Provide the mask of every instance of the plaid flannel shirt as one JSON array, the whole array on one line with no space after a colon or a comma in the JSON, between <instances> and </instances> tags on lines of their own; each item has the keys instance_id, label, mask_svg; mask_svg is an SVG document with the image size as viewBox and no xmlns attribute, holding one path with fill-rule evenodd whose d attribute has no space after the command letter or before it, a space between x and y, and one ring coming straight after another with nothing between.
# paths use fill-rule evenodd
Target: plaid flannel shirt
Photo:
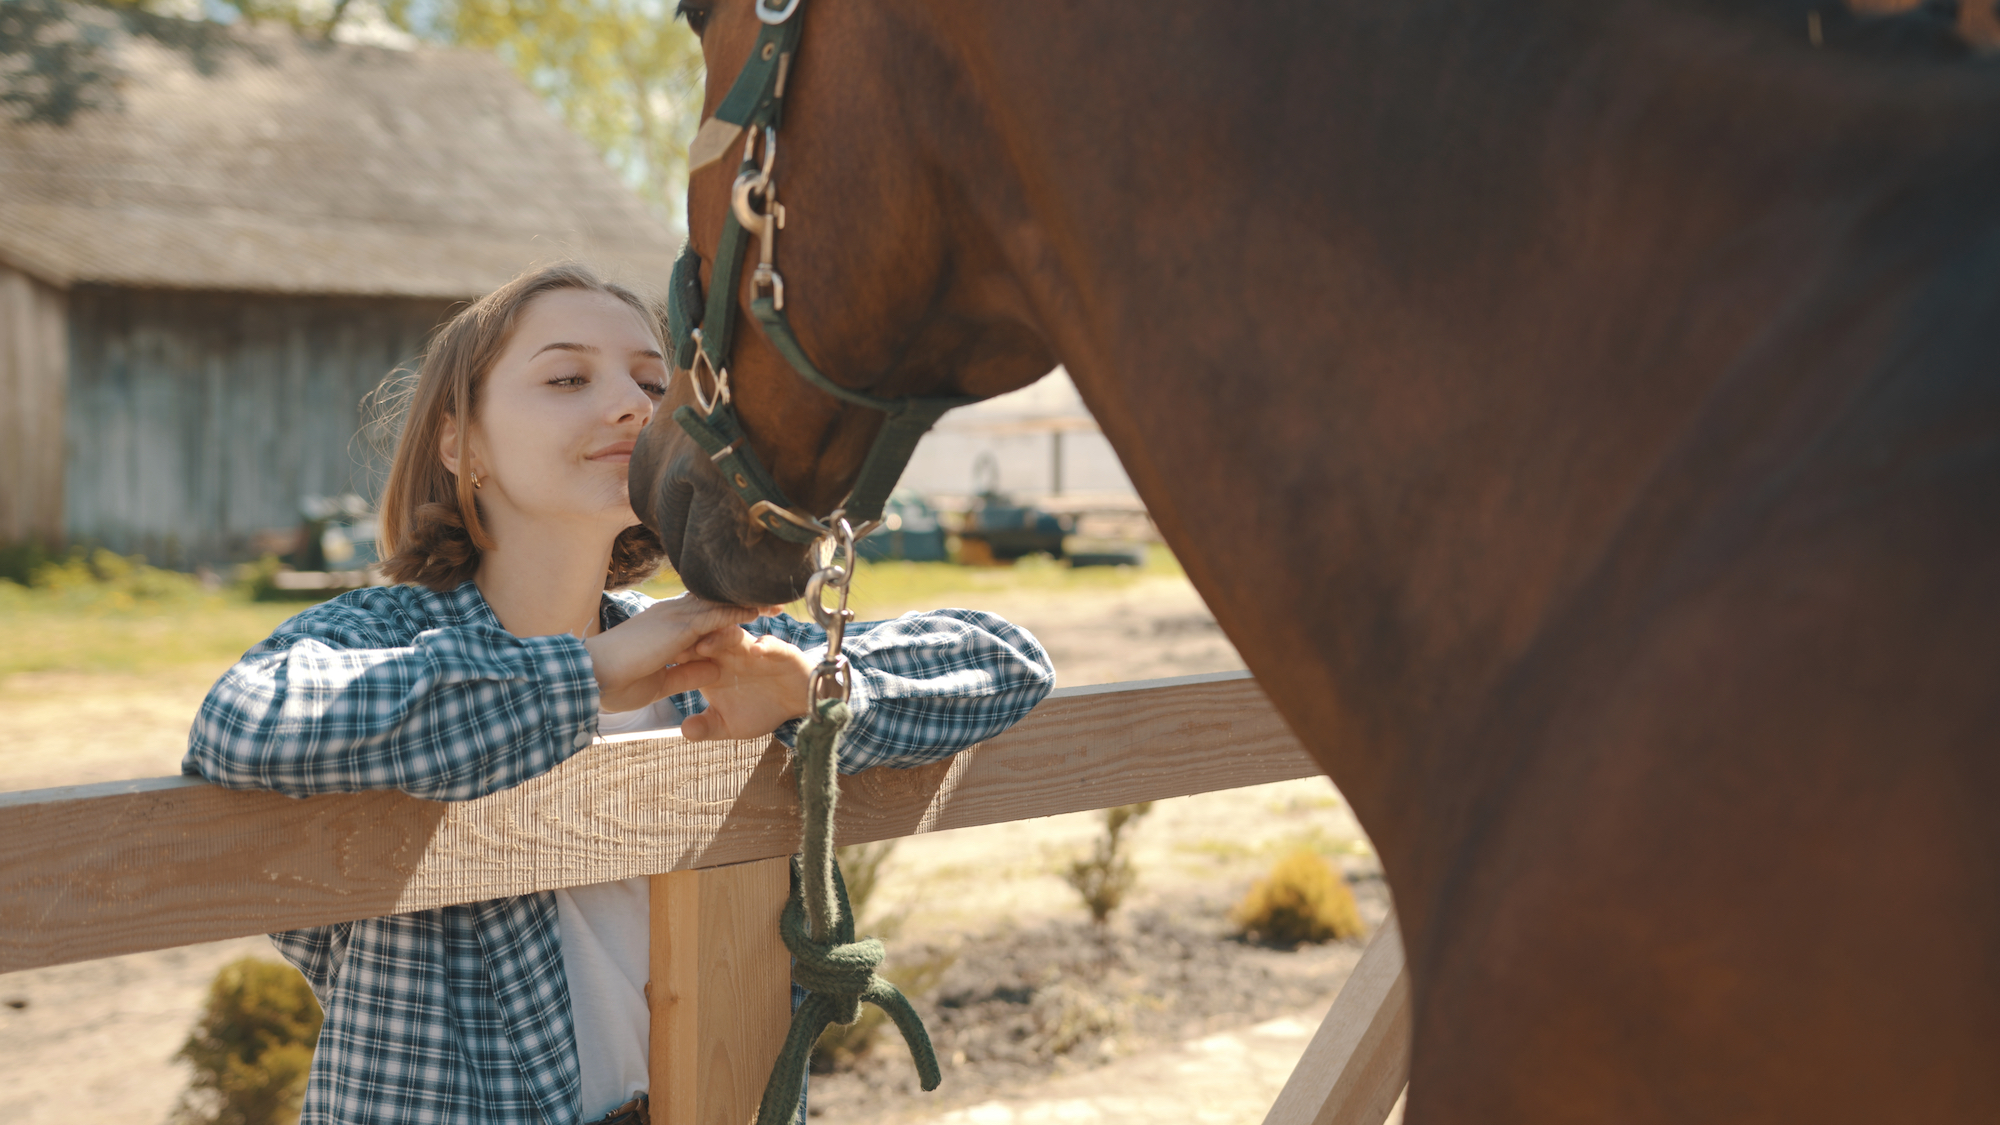
<instances>
[{"instance_id":1,"label":"plaid flannel shirt","mask_svg":"<svg viewBox=\"0 0 2000 1125\"><path fill-rule=\"evenodd\" d=\"M599 712L598 691L584 644L570 635L518 638L504 629L470 581L446 594L411 585L357 590L304 611L250 651L212 687L193 726L183 770L224 786L273 790L296 797L387 788L441 801L476 799L540 775L592 743ZM571 1125L577 1120L580 1083L553 893L539 893L271 935L280 952L304 974L327 1014L311 1068L301 1125ZM1054 685L1048 656L1032 636L989 613L945 610L849 627L844 650L854 665L853 720L843 744L842 772L933 762L1004 730L1032 709ZM824 631L781 615L744 626L808 650L825 649ZM618 591L605 595L605 626L621 622L653 599ZM706 709L698 692L672 699L684 716Z\"/></svg>"}]
</instances>

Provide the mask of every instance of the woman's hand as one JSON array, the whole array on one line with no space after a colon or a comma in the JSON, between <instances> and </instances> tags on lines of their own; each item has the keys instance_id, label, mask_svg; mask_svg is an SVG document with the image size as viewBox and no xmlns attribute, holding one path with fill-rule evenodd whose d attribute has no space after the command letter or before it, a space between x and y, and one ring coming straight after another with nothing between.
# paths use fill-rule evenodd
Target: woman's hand
<instances>
[{"instance_id":1,"label":"woman's hand","mask_svg":"<svg viewBox=\"0 0 2000 1125\"><path fill-rule=\"evenodd\" d=\"M746 739L768 734L787 720L804 716L812 665L801 650L777 637L754 637L740 629L727 629L702 637L689 655L717 670L714 680L701 688L709 709L683 720L682 734L692 740Z\"/></svg>"},{"instance_id":2,"label":"woman's hand","mask_svg":"<svg viewBox=\"0 0 2000 1125\"><path fill-rule=\"evenodd\" d=\"M666 695L706 687L717 681L719 671L713 663L690 660L691 650L702 637L718 632L746 636L738 626L758 617L758 609L713 604L686 594L656 603L614 627L584 641L600 690L600 707L611 712L641 708Z\"/></svg>"}]
</instances>

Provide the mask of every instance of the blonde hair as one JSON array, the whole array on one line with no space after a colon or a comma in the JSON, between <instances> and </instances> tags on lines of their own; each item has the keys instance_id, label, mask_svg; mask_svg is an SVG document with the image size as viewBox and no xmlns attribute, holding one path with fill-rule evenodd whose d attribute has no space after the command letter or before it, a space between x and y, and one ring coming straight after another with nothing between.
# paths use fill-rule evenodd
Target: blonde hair
<instances>
[{"instance_id":1,"label":"blonde hair","mask_svg":"<svg viewBox=\"0 0 2000 1125\"><path fill-rule=\"evenodd\" d=\"M605 281L581 263L562 263L524 273L460 311L435 332L413 378L393 375L373 397L400 418L389 472L379 505L379 543L385 574L394 581L418 583L443 593L474 577L482 552L493 549L493 541L483 524L470 475L446 470L439 453L444 420L458 419L463 433L476 414L480 388L507 344L521 312L535 298L552 291L573 289L602 293L624 301L657 330L658 312L630 289ZM642 525L626 529L616 538L605 584L608 590L642 581L656 571L665 549L653 533Z\"/></svg>"}]
</instances>

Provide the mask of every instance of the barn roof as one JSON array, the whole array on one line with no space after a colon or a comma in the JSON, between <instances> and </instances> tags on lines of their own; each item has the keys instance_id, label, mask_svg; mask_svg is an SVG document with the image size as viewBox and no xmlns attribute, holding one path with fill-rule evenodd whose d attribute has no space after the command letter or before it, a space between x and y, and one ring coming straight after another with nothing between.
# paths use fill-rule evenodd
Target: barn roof
<instances>
[{"instance_id":1,"label":"barn roof","mask_svg":"<svg viewBox=\"0 0 2000 1125\"><path fill-rule=\"evenodd\" d=\"M0 121L0 259L52 283L460 298L483 294L532 264L581 257L616 277L664 286L678 239L498 60L486 54L440 48L401 50L298 39L288 33L231 30L208 66L150 39L117 37L118 106L81 112L62 125Z\"/></svg>"}]
</instances>

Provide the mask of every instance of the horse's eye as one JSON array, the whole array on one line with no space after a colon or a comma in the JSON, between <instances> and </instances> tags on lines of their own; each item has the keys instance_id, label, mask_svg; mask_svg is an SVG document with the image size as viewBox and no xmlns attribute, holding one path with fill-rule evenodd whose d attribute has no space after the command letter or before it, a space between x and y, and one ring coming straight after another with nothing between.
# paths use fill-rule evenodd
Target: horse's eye
<instances>
[{"instance_id":1,"label":"horse's eye","mask_svg":"<svg viewBox=\"0 0 2000 1125\"><path fill-rule=\"evenodd\" d=\"M704 31L710 12L707 6L694 0L680 0L675 11L675 17L685 19L690 29L699 37Z\"/></svg>"}]
</instances>

